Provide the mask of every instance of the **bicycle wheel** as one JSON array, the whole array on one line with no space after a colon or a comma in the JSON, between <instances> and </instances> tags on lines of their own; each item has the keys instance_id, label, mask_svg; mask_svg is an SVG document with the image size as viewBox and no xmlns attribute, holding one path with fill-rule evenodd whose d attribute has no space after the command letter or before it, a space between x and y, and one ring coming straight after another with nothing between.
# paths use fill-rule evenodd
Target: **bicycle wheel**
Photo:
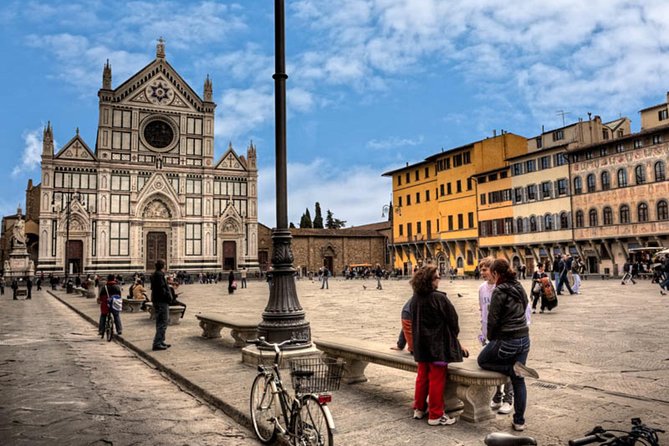
<instances>
[{"instance_id":1,"label":"bicycle wheel","mask_svg":"<svg viewBox=\"0 0 669 446\"><path fill-rule=\"evenodd\" d=\"M114 318L113 313L110 312L107 316L106 326L105 331L107 339L108 342L112 341L114 329Z\"/></svg>"},{"instance_id":2,"label":"bicycle wheel","mask_svg":"<svg viewBox=\"0 0 669 446\"><path fill-rule=\"evenodd\" d=\"M325 409L314 395L304 395L301 400L301 408L299 414L293 424L293 432L296 443L295 444L301 446L334 446L333 435L327 420Z\"/></svg>"},{"instance_id":3,"label":"bicycle wheel","mask_svg":"<svg viewBox=\"0 0 669 446\"><path fill-rule=\"evenodd\" d=\"M267 444L274 442L277 436L276 423L279 409L276 406L276 399L271 390L270 381L271 377L260 374L256 376L252 385L250 397L250 408L253 426L255 434L262 443Z\"/></svg>"}]
</instances>

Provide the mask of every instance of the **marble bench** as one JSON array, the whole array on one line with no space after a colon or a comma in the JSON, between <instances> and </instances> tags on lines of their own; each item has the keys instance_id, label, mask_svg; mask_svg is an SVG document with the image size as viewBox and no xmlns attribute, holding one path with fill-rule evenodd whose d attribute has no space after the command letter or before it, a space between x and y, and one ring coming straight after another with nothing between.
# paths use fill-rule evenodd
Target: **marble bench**
<instances>
[{"instance_id":1,"label":"marble bench","mask_svg":"<svg viewBox=\"0 0 669 446\"><path fill-rule=\"evenodd\" d=\"M500 373L484 370L479 367L475 359L465 358L463 362L449 364L444 399L446 411L452 414L461 411L460 416L464 420L476 423L495 418L495 414L489 405L496 386L508 383L508 377ZM362 340L340 337L314 339L315 346L328 357L345 359L346 363L344 370L344 383L353 384L367 381L364 371L368 364L372 363L397 369L413 372L417 372L417 365L412 356L405 352L391 350L387 346L376 344Z\"/></svg>"},{"instance_id":2,"label":"marble bench","mask_svg":"<svg viewBox=\"0 0 669 446\"><path fill-rule=\"evenodd\" d=\"M221 315L209 314L197 314L196 317L200 322L198 323L203 330L202 336L206 338L220 338L222 328L231 328L231 335L235 341L234 346L239 348L247 346L246 340L257 338L257 330L258 322L249 320L245 320L235 317L226 317Z\"/></svg>"},{"instance_id":3,"label":"marble bench","mask_svg":"<svg viewBox=\"0 0 669 446\"><path fill-rule=\"evenodd\" d=\"M185 314L186 308L182 306L175 305L173 306L169 306L169 310L168 325L178 325ZM155 320L155 315L153 306L153 302L146 302L146 308L149 313L149 320Z\"/></svg>"},{"instance_id":4,"label":"marble bench","mask_svg":"<svg viewBox=\"0 0 669 446\"><path fill-rule=\"evenodd\" d=\"M137 312L141 311L141 307L144 302L148 302L142 299L130 299L124 298L122 299L123 305L123 311L130 312Z\"/></svg>"}]
</instances>

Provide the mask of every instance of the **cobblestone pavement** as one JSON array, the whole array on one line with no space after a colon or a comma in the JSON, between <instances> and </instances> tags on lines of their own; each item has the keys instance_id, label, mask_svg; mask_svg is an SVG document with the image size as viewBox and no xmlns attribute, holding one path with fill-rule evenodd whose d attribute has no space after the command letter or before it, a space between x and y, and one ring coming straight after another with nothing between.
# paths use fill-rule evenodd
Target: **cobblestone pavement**
<instances>
[{"instance_id":1,"label":"cobblestone pavement","mask_svg":"<svg viewBox=\"0 0 669 446\"><path fill-rule=\"evenodd\" d=\"M669 347L666 342L669 300L659 295L659 289L647 281L631 286L621 286L618 280L598 280L583 281L582 295L562 296L558 307L550 313L533 315L531 330L532 346L528 363L539 371L542 379L528 382L527 433L537 438L540 445L565 445L568 439L579 437L596 425L628 427L631 417L640 417L649 425L669 428ZM121 341L155 366L241 422L248 423L248 392L256 370L240 362L241 356L226 331L221 339L203 339L195 314L201 312L260 318L269 294L266 282L249 281L249 288L228 295L224 285L183 285L181 299L189 306L182 324L168 327L167 338L174 346L166 352L151 352L154 325L145 313L123 314L124 334ZM476 425L461 421L449 427L430 427L424 422L410 419L414 374L374 365L367 368L368 383L342 387L334 396L331 407L337 426L335 438L338 445L401 445L406 444L481 445L483 436L492 431L510 431L511 415L498 415L496 419ZM361 338L379 343L381 350L390 347L397 339L401 306L411 294L407 280L383 281L383 290L376 290L374 280L335 281L330 281L330 290L320 290L319 283L306 280L297 281L298 296L310 322L314 339L334 334ZM451 298L460 316L461 340L474 357L480 350L476 338L479 328L477 282L469 280L443 281L441 285ZM93 300L57 292L57 296L90 321L97 319L98 310ZM83 322L79 325L82 332L92 336L95 328ZM669 440L665 433L662 444Z\"/></svg>"},{"instance_id":2,"label":"cobblestone pavement","mask_svg":"<svg viewBox=\"0 0 669 446\"><path fill-rule=\"evenodd\" d=\"M252 434L225 415L180 389L134 354L116 343L109 343L96 336L94 329L61 303L39 292L32 300L13 301L6 296L1 298L0 341L0 445L221 445L257 445Z\"/></svg>"}]
</instances>

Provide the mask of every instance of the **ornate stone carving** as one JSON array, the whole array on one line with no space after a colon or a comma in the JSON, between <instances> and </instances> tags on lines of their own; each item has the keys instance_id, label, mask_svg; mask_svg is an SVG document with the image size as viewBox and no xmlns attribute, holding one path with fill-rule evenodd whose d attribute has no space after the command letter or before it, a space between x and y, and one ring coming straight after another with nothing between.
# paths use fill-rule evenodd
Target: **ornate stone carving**
<instances>
[{"instance_id":1,"label":"ornate stone carving","mask_svg":"<svg viewBox=\"0 0 669 446\"><path fill-rule=\"evenodd\" d=\"M162 201L158 200L154 200L145 207L143 214L142 213L143 218L163 218L161 219L171 218L171 213L166 205Z\"/></svg>"}]
</instances>

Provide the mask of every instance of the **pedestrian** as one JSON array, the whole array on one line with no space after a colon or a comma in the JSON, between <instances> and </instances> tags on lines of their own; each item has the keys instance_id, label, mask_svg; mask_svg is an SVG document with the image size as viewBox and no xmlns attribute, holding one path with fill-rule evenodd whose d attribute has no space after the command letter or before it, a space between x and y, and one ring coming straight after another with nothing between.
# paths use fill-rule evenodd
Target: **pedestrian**
<instances>
[{"instance_id":1,"label":"pedestrian","mask_svg":"<svg viewBox=\"0 0 669 446\"><path fill-rule=\"evenodd\" d=\"M322 284L321 289L329 289L329 280L330 272L327 266L323 266L322 271Z\"/></svg>"},{"instance_id":2,"label":"pedestrian","mask_svg":"<svg viewBox=\"0 0 669 446\"><path fill-rule=\"evenodd\" d=\"M5 289L5 281L4 277L0 276L0 295L3 295L4 297Z\"/></svg>"},{"instance_id":3,"label":"pedestrian","mask_svg":"<svg viewBox=\"0 0 669 446\"><path fill-rule=\"evenodd\" d=\"M12 278L11 286L13 293L13 300L18 300L17 296L18 284L16 278Z\"/></svg>"},{"instance_id":4,"label":"pedestrian","mask_svg":"<svg viewBox=\"0 0 669 446\"><path fill-rule=\"evenodd\" d=\"M379 263L377 263L374 271L377 282L377 286L376 289L378 290L382 290L381 278L383 277L383 271Z\"/></svg>"},{"instance_id":5,"label":"pedestrian","mask_svg":"<svg viewBox=\"0 0 669 446\"><path fill-rule=\"evenodd\" d=\"M421 419L428 413L428 424L432 426L449 425L453 424L458 420L447 415L444 411L443 393L446 382L447 363L462 362L464 356L468 356L468 351L462 348L458 339L459 329L457 312L445 293L438 291L440 276L435 266L428 265L421 268L415 273L410 282L414 293L411 300L412 327L414 358L418 366L413 407L414 411L413 419Z\"/></svg>"},{"instance_id":6,"label":"pedestrian","mask_svg":"<svg viewBox=\"0 0 669 446\"><path fill-rule=\"evenodd\" d=\"M32 280L30 277L26 277L27 295L26 299L31 299L32 297L32 289L33 285Z\"/></svg>"},{"instance_id":7,"label":"pedestrian","mask_svg":"<svg viewBox=\"0 0 669 446\"><path fill-rule=\"evenodd\" d=\"M662 279L659 280L660 292L662 295L666 295L665 290L669 290L669 254L667 254L661 267L661 271L664 275Z\"/></svg>"},{"instance_id":8,"label":"pedestrian","mask_svg":"<svg viewBox=\"0 0 669 446\"><path fill-rule=\"evenodd\" d=\"M108 275L106 284L101 288L98 295L97 302L100 306L100 316L98 330L98 334L102 336L105 330L108 315L111 313L114 317L115 327L118 335L122 335L122 324L120 314L122 310L122 302L121 289L117 283L114 274Z\"/></svg>"},{"instance_id":9,"label":"pedestrian","mask_svg":"<svg viewBox=\"0 0 669 446\"><path fill-rule=\"evenodd\" d=\"M504 259L497 259L491 264L490 273L496 285L490 303L487 321L487 334L489 342L478 355L478 363L481 368L502 373L510 377L514 393L514 412L512 426L515 431L525 431L525 416L527 393L524 378L528 376L538 378L537 372L525 365L530 349L529 327L526 314L528 305L528 299L524 289L517 279L508 262Z\"/></svg>"},{"instance_id":10,"label":"pedestrian","mask_svg":"<svg viewBox=\"0 0 669 446\"><path fill-rule=\"evenodd\" d=\"M555 255L552 265L553 278L554 280L556 289L558 288L558 284L560 276L560 263L562 260L562 256L560 255Z\"/></svg>"},{"instance_id":11,"label":"pedestrian","mask_svg":"<svg viewBox=\"0 0 669 446\"><path fill-rule=\"evenodd\" d=\"M524 280L526 279L526 272L527 268L525 264L522 264L520 267L521 278Z\"/></svg>"},{"instance_id":12,"label":"pedestrian","mask_svg":"<svg viewBox=\"0 0 669 446\"><path fill-rule=\"evenodd\" d=\"M479 307L481 319L481 330L478 338L482 346L486 345L488 341L487 334L487 321L489 305L495 285L490 272L490 268L495 259L489 256L481 260L478 266L484 281L479 287ZM512 411L513 395L513 390L507 384L498 386L490 404L491 408L501 414L507 414Z\"/></svg>"},{"instance_id":13,"label":"pedestrian","mask_svg":"<svg viewBox=\"0 0 669 446\"><path fill-rule=\"evenodd\" d=\"M622 285L626 285L630 280L633 284L636 284L632 272L632 265L634 264L633 259L629 257L623 266L623 270L624 274L621 283Z\"/></svg>"},{"instance_id":14,"label":"pedestrian","mask_svg":"<svg viewBox=\"0 0 669 446\"><path fill-rule=\"evenodd\" d=\"M409 298L404 305L401 312L401 328L396 346L390 348L393 350L401 351L407 346L409 353L413 353L413 342L411 320L412 320L411 309L411 298Z\"/></svg>"},{"instance_id":15,"label":"pedestrian","mask_svg":"<svg viewBox=\"0 0 669 446\"><path fill-rule=\"evenodd\" d=\"M153 305L156 323L156 332L153 340L152 351L166 350L172 345L165 342L165 338L169 315L169 306L171 299L171 294L163 270L165 264L163 260L157 260L155 264L155 270L151 277L151 298Z\"/></svg>"},{"instance_id":16,"label":"pedestrian","mask_svg":"<svg viewBox=\"0 0 669 446\"><path fill-rule=\"evenodd\" d=\"M537 270L532 275L531 294L533 298L532 305L532 313L536 313L536 308L537 304L541 299L540 313L544 313L544 309L552 310L558 303L555 290L549 277L544 271L543 265L540 264Z\"/></svg>"},{"instance_id":17,"label":"pedestrian","mask_svg":"<svg viewBox=\"0 0 669 446\"><path fill-rule=\"evenodd\" d=\"M573 261L571 270L572 272L574 283L572 289L575 294L580 294L581 279L581 275L585 269L583 262L581 262L580 257L575 257Z\"/></svg>"},{"instance_id":18,"label":"pedestrian","mask_svg":"<svg viewBox=\"0 0 669 446\"><path fill-rule=\"evenodd\" d=\"M571 268L572 261L571 260L571 256L565 253L562 258L558 264L559 273L559 277L558 282L556 287L557 291L556 295L561 295L563 286L566 286L568 291L570 295L575 294L571 287L568 280L568 274Z\"/></svg>"},{"instance_id":19,"label":"pedestrian","mask_svg":"<svg viewBox=\"0 0 669 446\"><path fill-rule=\"evenodd\" d=\"M38 291L42 290L41 289L42 277L38 277L36 280L36 286Z\"/></svg>"},{"instance_id":20,"label":"pedestrian","mask_svg":"<svg viewBox=\"0 0 669 446\"><path fill-rule=\"evenodd\" d=\"M228 278L228 293L232 295L237 287L235 280L234 272L232 269L229 273Z\"/></svg>"},{"instance_id":21,"label":"pedestrian","mask_svg":"<svg viewBox=\"0 0 669 446\"><path fill-rule=\"evenodd\" d=\"M246 267L242 267L240 275L241 275L241 288L247 288L247 271Z\"/></svg>"}]
</instances>

